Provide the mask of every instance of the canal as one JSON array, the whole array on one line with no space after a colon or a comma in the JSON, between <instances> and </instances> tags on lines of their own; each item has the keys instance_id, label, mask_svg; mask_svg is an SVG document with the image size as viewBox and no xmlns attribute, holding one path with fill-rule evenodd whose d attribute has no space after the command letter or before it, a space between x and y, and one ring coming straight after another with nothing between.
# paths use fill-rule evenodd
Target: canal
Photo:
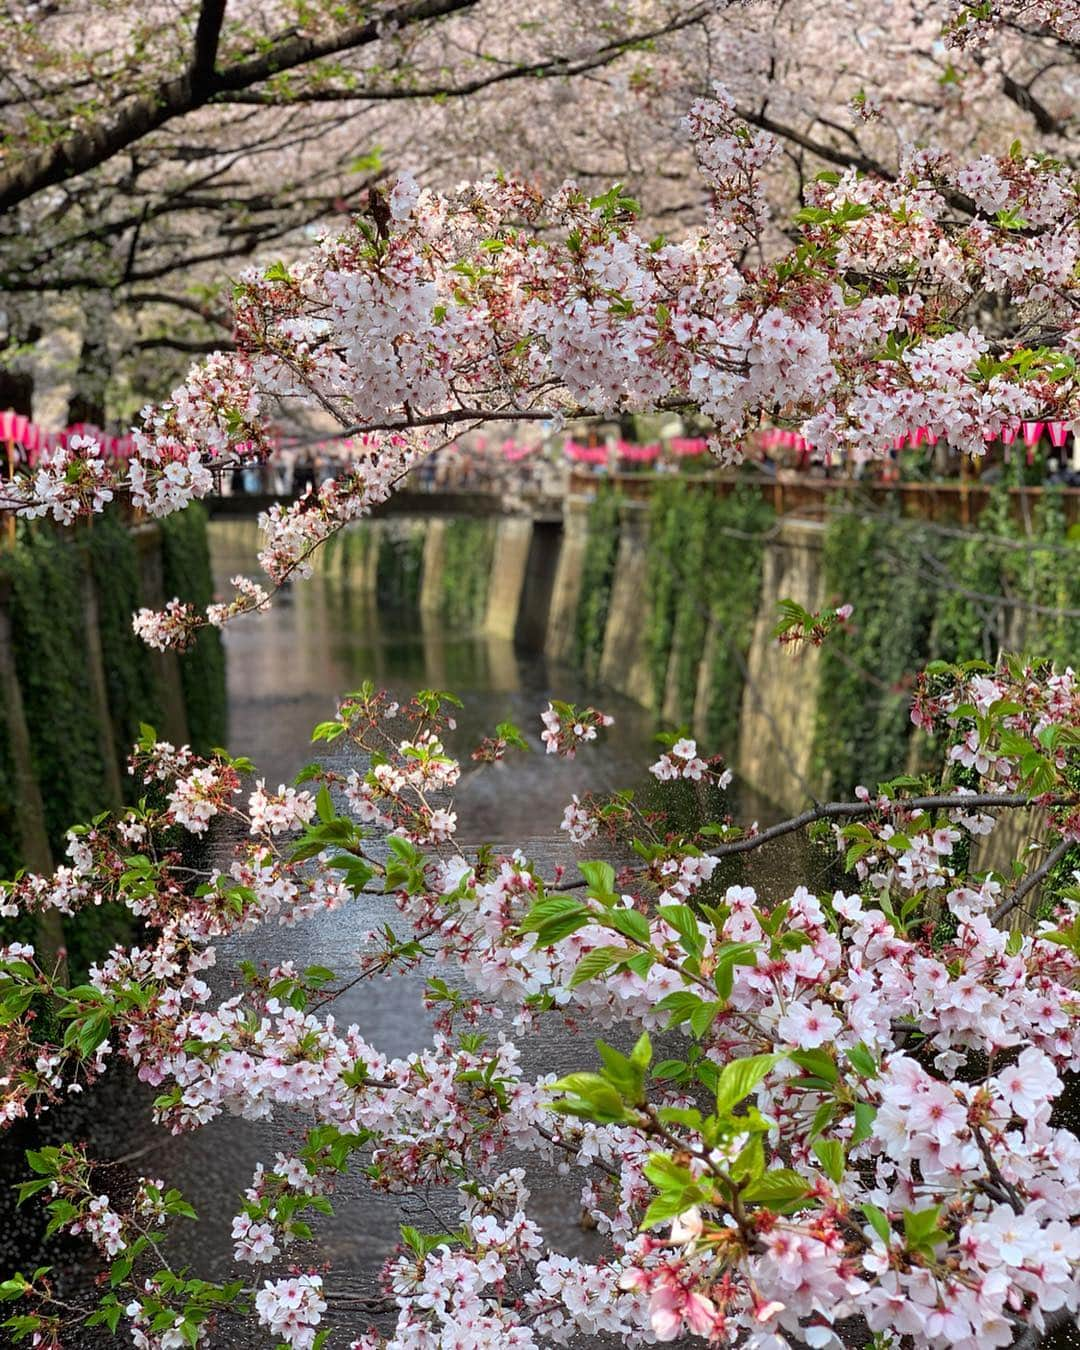
<instances>
[{"instance_id":1,"label":"canal","mask_svg":"<svg viewBox=\"0 0 1080 1350\"><path fill-rule=\"evenodd\" d=\"M465 634L377 603L338 577L318 576L287 591L270 612L245 618L227 629L229 741L233 751L250 755L271 787L288 782L316 755L309 736L314 723L333 715L337 698L369 678L402 700L423 687L453 690L464 702L450 748L466 765L455 798L461 843L524 847L550 873L555 864L573 865L575 853L557 827L571 793L629 787L649 793L647 766L657 755L654 716L633 701L586 686L581 677L503 639ZM263 1270L233 1265L229 1228L257 1165L294 1152L303 1120L283 1113L268 1123L223 1117L188 1135L171 1137L150 1123L151 1093L119 1071L61 1111L9 1133L0 1151L0 1267L6 1272L52 1263L61 1294L79 1300L87 1295L96 1267L86 1248L71 1240L43 1242L38 1210L12 1211L9 1186L25 1174L23 1147L72 1137L85 1141L91 1156L112 1161L104 1185L121 1190L143 1174L180 1188L199 1213L200 1222L179 1225L170 1259L206 1279L263 1278ZM439 1191L401 1197L373 1194L360 1177L348 1176L333 1197L335 1216L318 1222L317 1259L327 1262L328 1324L359 1331L370 1321L362 1302L379 1293L378 1276L404 1222L428 1231L456 1227L455 1195ZM290 929L266 928L220 946L215 993L227 998L236 959L326 966L344 975L354 968L365 931L397 917L392 903L376 897ZM357 1022L365 1038L389 1056L405 1055L430 1043L432 1021L421 1005L426 970L408 976L360 984L333 1007L339 1025ZM555 1249L587 1259L602 1254L602 1240L580 1222L579 1181L537 1166L532 1156L520 1160L529 1170L533 1213ZM598 705L615 716L615 728L573 763L545 755L539 741L539 713L551 697ZM834 880L827 862L794 839L732 874L770 898L788 893L796 879L826 887ZM523 1045L524 1067L530 1075L590 1066L595 1055L589 1030L575 1032L553 1019ZM534 750L509 765L474 766L468 752L503 719L525 729ZM254 557L237 550L235 533L211 528L215 574L221 590L234 573L255 573ZM770 821L777 813L738 781L726 801L690 802L689 810L730 809L740 820ZM213 1337L214 1350L241 1350L269 1344L265 1335L226 1324ZM71 1344L91 1350L116 1343L84 1333ZM317 1257L296 1249L301 1264Z\"/></svg>"},{"instance_id":2,"label":"canal","mask_svg":"<svg viewBox=\"0 0 1080 1350\"><path fill-rule=\"evenodd\" d=\"M452 690L464 702L450 748L466 765L455 798L461 843L522 847L549 869L573 864L575 853L558 826L571 794L632 786L649 791L648 765L658 755L653 715L625 697L585 686L581 677L503 639L460 633L377 604L339 579L317 576L286 591L270 612L241 619L226 630L230 749L251 756L270 787L289 782L314 756L311 727L334 713L337 698L369 678L402 700L424 687ZM262 1275L231 1262L230 1227L257 1164L294 1151L301 1120L284 1115L260 1124L224 1116L192 1134L171 1137L150 1123L151 1093L119 1071L72 1104L8 1135L0 1155L1 1181L13 1183L25 1174L22 1148L72 1137L85 1141L91 1156L113 1162L106 1185L120 1188L144 1174L181 1189L200 1215L199 1223L179 1225L171 1259L207 1279ZM367 1321L354 1305L378 1291L378 1270L395 1246L401 1222L428 1229L457 1226L455 1196L440 1194L387 1198L350 1176L334 1195L335 1217L320 1221L318 1254L332 1266L327 1278L331 1317L358 1329ZM397 917L392 903L375 898L287 930L269 927L220 946L215 993L228 997L230 969L238 959L326 966L344 975L353 969L364 931ZM362 984L334 1005L339 1024L358 1023L366 1039L390 1056L404 1055L430 1042L431 1020L421 1004L426 970L409 976ZM7 1271L51 1262L65 1296L85 1294L93 1272L87 1249L69 1240L42 1244L39 1211L11 1212L9 1192L0 1204L0 1267ZM603 1249L599 1237L581 1226L577 1187L552 1172L538 1173L529 1158L534 1214L557 1249L587 1258ZM598 705L616 717L613 729L572 763L542 753L539 715L551 697ZM525 1068L534 1074L592 1065L592 1037L552 1023L525 1047ZM506 765L475 766L468 752L502 720L513 720L526 732L533 751ZM223 591L231 575L257 572L253 556L236 550L236 534L210 527L216 583ZM729 795L727 806L750 818L770 819L769 808L745 789ZM214 1346L234 1348L266 1344L265 1338L232 1328L214 1336ZM778 892L795 868L781 857L769 874Z\"/></svg>"}]
</instances>

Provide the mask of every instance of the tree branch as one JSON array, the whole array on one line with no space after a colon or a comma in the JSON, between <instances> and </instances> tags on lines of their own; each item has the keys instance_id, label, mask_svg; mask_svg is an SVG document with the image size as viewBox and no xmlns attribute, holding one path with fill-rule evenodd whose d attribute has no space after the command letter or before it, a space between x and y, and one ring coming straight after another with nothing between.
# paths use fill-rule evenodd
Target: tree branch
<instances>
[{"instance_id":1,"label":"tree branch","mask_svg":"<svg viewBox=\"0 0 1080 1350\"><path fill-rule=\"evenodd\" d=\"M193 88L197 90L209 87L214 74L222 25L224 20L227 0L202 0L196 29L193 56L190 73Z\"/></svg>"},{"instance_id":2,"label":"tree branch","mask_svg":"<svg viewBox=\"0 0 1080 1350\"><path fill-rule=\"evenodd\" d=\"M709 6L702 5L680 19L647 31L634 33L598 48L586 57L552 57L526 65L512 65L507 69L456 84L346 89L323 88L298 91L288 97L288 104L393 101L432 98L454 98L467 96L504 82L522 78L570 77L585 73L610 63L634 47L688 27L704 18ZM213 101L220 104L275 105L283 100L265 91L245 90L235 94L218 94Z\"/></svg>"},{"instance_id":3,"label":"tree branch","mask_svg":"<svg viewBox=\"0 0 1080 1350\"><path fill-rule=\"evenodd\" d=\"M796 145L823 160L842 168L853 168L859 172L893 181L897 175L887 165L861 152L845 151L818 140L766 115L737 105L735 111L739 118L781 139ZM943 194L951 206L967 215L975 215L976 209L973 200L960 192L950 191Z\"/></svg>"},{"instance_id":4,"label":"tree branch","mask_svg":"<svg viewBox=\"0 0 1080 1350\"><path fill-rule=\"evenodd\" d=\"M1007 98L1032 117L1040 132L1050 135L1059 135L1063 130L1063 125L1034 95L1029 87L1022 86L1005 71L1002 76L1002 89Z\"/></svg>"},{"instance_id":5,"label":"tree branch","mask_svg":"<svg viewBox=\"0 0 1080 1350\"><path fill-rule=\"evenodd\" d=\"M1063 839L1048 853L1039 867L1025 877L1008 897L997 906L991 915L992 922L996 925L1018 908L1022 902L1041 882L1066 854L1071 846L1068 840Z\"/></svg>"},{"instance_id":6,"label":"tree branch","mask_svg":"<svg viewBox=\"0 0 1080 1350\"><path fill-rule=\"evenodd\" d=\"M257 55L195 79L195 62L181 75L158 86L152 93L126 101L113 123L76 131L0 178L0 211L7 210L39 191L89 171L171 121L206 105L216 94L246 89L280 72L377 41L387 27L400 28L441 17L472 7L477 0L417 0L367 22L313 37L290 36ZM213 31L213 12L222 0L205 0L199 23L205 45L195 53L195 61L216 60L217 38Z\"/></svg>"}]
</instances>

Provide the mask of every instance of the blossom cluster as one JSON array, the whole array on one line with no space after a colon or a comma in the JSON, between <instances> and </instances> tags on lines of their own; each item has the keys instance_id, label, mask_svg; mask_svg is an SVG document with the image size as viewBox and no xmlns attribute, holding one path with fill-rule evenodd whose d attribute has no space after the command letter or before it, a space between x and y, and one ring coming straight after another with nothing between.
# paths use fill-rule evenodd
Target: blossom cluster
<instances>
[{"instance_id":1,"label":"blossom cluster","mask_svg":"<svg viewBox=\"0 0 1080 1350\"><path fill-rule=\"evenodd\" d=\"M428 690L402 708L369 686L349 696L316 736L370 756L368 773L318 767L322 786L242 793L238 764L143 737L132 766L164 799L73 833L67 872L4 883L6 907L22 913L121 900L144 920L145 937L93 967L88 986L66 991L27 943L0 950L1 999L48 992L74 1030L56 1044L19 1001L3 1025L4 1118L15 1119L124 1061L156 1091L155 1117L174 1132L197 1129L226 1112L252 1120L304 1118L293 1152L259 1168L232 1226L235 1260L267 1275L247 1296L255 1320L289 1346L312 1347L328 1313L323 1274L280 1266L328 1203L333 1177L355 1152L377 1190L456 1185L464 1202L460 1231L430 1236L409 1228L385 1275L391 1333L356 1329L363 1347L467 1343L532 1347L608 1332L630 1343L688 1335L771 1350L791 1344L844 1345L848 1335L899 1328L926 1350L1008 1344L1018 1331L1080 1308L1080 1145L1051 1116L1067 1073L1080 1068L1080 1029L1073 1014L1080 963L1075 907L1067 901L1024 934L994 927L986 911L1009 900L1002 879L971 872L964 838L1012 797L1044 802L1055 830L1074 830L1078 679L1015 663L930 670L915 695L915 720L964 746L973 723L987 752L982 778L923 797L864 789L842 807L839 837L856 889L819 896L800 886L778 901L719 878L724 854L768 841L733 828L687 836L659 809L646 815L575 802L574 829L615 821L634 845L634 867L580 862L581 883L548 882L527 858L424 852L447 837L435 814L460 772L443 739L453 733L454 701ZM207 980L218 939L274 917L289 921L362 901L373 880L395 899L401 925L370 935L351 980L415 969L422 958L454 975L427 985L439 1026L429 1046L394 1059L333 1017L334 975L284 962L216 995ZM59 1222L117 1260L187 1212L179 1196L147 1182L134 1203L101 1187L77 1154L59 1154L40 1163ZM603 1046L603 1072L527 1078L514 1040L474 1034L485 1012L524 1032L564 1017L643 1031L632 1057ZM532 1215L524 1171L506 1164L524 1153L578 1175L582 1205L606 1246L591 1263L555 1251ZM185 1306L211 1307L214 1286L179 1295L167 1272L133 1274L126 1315L136 1338L152 1345L151 1325L185 1337ZM199 834L218 816L235 820L233 860L195 887L158 839L177 824ZM662 779L713 771L685 737L670 746ZM653 1064L648 1034L679 1028L693 1053ZM32 1280L27 1297L50 1315L49 1288ZM389 829L390 856L370 835Z\"/></svg>"},{"instance_id":2,"label":"blossom cluster","mask_svg":"<svg viewBox=\"0 0 1080 1350\"><path fill-rule=\"evenodd\" d=\"M310 571L315 551L339 529L384 499L410 467L447 438L486 421L634 412L668 401L695 408L712 426L711 446L724 458L738 458L744 433L776 415L797 428L820 457L877 458L915 431L972 455L1029 419L1068 423L1080 413L1075 361L1076 184L1068 169L1049 157L1019 152L960 163L933 146L907 146L895 182L848 169L808 184L792 251L764 262L761 240L770 220L760 180L779 151L772 137L739 119L731 93L719 86L689 111L685 126L713 200L706 226L679 241L651 239L635 222L635 204L617 189L590 198L571 182L545 198L531 186L500 178L439 195L405 177L392 187L385 230L361 218L292 264L244 274L236 298L236 349L198 364L166 404L145 410L128 464L105 463L95 442L80 441L2 488L0 508L69 522L124 494L150 515L164 515L211 491L215 474L264 451L271 409L300 399L332 415L360 449L347 473L264 515L261 564L274 585ZM197 623L219 623L265 604L263 593L246 592L226 606L140 627L156 643L183 641ZM1003 339L976 324L981 309L1038 308L1041 346ZM1067 6L1041 0L1046 23L1063 23Z\"/></svg>"},{"instance_id":3,"label":"blossom cluster","mask_svg":"<svg viewBox=\"0 0 1080 1350\"><path fill-rule=\"evenodd\" d=\"M568 759L574 759L579 746L596 740L599 730L608 728L614 724L614 717L592 708L579 709L572 705L556 701L550 702L541 715L542 728L541 739L548 754L555 754Z\"/></svg>"}]
</instances>

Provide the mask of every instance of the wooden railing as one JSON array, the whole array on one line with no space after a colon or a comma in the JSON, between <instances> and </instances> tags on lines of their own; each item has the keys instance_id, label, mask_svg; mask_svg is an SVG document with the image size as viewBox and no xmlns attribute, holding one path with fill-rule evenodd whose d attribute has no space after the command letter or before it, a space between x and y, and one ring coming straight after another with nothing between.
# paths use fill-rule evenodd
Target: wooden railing
<instances>
[{"instance_id":1,"label":"wooden railing","mask_svg":"<svg viewBox=\"0 0 1080 1350\"><path fill-rule=\"evenodd\" d=\"M900 515L966 526L975 522L990 500L994 485L976 480L961 482L928 482L886 483L845 479L812 478L801 472L784 471L758 477L730 474L680 475L680 480L695 489L727 496L739 484L746 490L757 491L774 506L777 514L817 520L825 518L832 511L857 507L875 511L896 510ZM672 481L671 475L620 473L603 476L573 472L569 481L572 494L592 493L603 482L615 484L622 495L631 500L648 500L657 485ZM1080 524L1080 488L1010 487L1008 491L1014 517L1021 522L1034 513L1045 492L1060 492L1067 525Z\"/></svg>"}]
</instances>

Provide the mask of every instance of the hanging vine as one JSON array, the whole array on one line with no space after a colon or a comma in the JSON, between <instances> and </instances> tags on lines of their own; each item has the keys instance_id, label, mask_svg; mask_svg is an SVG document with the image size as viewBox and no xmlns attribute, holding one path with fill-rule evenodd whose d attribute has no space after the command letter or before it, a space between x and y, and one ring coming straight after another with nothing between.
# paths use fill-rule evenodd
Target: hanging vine
<instances>
[{"instance_id":1,"label":"hanging vine","mask_svg":"<svg viewBox=\"0 0 1080 1350\"><path fill-rule=\"evenodd\" d=\"M493 560L495 539L494 520L465 518L449 520L445 532L442 571L440 579L441 611L443 618L456 630L471 631L481 627L484 621Z\"/></svg>"},{"instance_id":2,"label":"hanging vine","mask_svg":"<svg viewBox=\"0 0 1080 1350\"><path fill-rule=\"evenodd\" d=\"M619 525L620 497L614 489L606 485L599 488L588 509L587 524L587 539L583 563L581 588L574 633L573 662L589 680L596 680L599 669L619 547Z\"/></svg>"}]
</instances>

